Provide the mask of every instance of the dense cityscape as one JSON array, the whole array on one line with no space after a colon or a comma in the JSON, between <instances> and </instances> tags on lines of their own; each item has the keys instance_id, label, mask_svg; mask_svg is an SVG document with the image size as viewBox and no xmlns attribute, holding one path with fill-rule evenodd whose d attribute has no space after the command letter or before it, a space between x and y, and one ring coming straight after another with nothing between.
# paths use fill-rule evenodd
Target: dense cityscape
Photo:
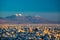
<instances>
[{"instance_id":1,"label":"dense cityscape","mask_svg":"<svg viewBox=\"0 0 60 40\"><path fill-rule=\"evenodd\" d=\"M60 1L58 0L0 0L0 40L60 40Z\"/></svg>"},{"instance_id":2,"label":"dense cityscape","mask_svg":"<svg viewBox=\"0 0 60 40\"><path fill-rule=\"evenodd\" d=\"M0 24L0 40L60 40L60 24Z\"/></svg>"}]
</instances>

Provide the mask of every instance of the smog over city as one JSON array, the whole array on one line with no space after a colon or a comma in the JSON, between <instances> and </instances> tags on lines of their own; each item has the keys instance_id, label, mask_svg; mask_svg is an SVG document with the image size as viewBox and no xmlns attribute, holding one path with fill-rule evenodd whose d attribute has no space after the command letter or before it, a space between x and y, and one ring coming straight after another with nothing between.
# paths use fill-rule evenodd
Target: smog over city
<instances>
[{"instance_id":1,"label":"smog over city","mask_svg":"<svg viewBox=\"0 0 60 40\"><path fill-rule=\"evenodd\" d=\"M60 5L58 4L60 4L59 0L0 0L0 40L60 40Z\"/></svg>"}]
</instances>

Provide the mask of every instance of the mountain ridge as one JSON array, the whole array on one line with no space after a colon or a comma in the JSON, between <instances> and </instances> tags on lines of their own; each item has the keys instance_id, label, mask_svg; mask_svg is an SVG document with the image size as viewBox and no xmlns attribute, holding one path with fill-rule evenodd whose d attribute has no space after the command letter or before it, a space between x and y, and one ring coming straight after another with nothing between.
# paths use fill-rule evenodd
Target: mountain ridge
<instances>
[{"instance_id":1,"label":"mountain ridge","mask_svg":"<svg viewBox=\"0 0 60 40\"><path fill-rule=\"evenodd\" d=\"M0 17L0 24L8 23L17 24L28 24L26 23L35 24L60 24L60 22L51 21L47 19L42 18L39 16L24 16L21 14L18 14L14 15L8 16L4 18Z\"/></svg>"}]
</instances>

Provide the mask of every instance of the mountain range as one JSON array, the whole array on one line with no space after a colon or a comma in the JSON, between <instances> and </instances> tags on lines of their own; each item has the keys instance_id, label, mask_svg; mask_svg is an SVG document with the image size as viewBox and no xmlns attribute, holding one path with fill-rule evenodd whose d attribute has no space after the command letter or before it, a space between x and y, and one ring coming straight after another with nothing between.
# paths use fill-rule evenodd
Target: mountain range
<instances>
[{"instance_id":1,"label":"mountain range","mask_svg":"<svg viewBox=\"0 0 60 40\"><path fill-rule=\"evenodd\" d=\"M9 23L14 24L28 24L26 23L33 24L60 24L60 22L55 21L51 21L47 19L43 18L42 18L39 16L24 16L20 14L15 14L17 15L13 15L5 17L0 17L0 24L11 24Z\"/></svg>"}]
</instances>

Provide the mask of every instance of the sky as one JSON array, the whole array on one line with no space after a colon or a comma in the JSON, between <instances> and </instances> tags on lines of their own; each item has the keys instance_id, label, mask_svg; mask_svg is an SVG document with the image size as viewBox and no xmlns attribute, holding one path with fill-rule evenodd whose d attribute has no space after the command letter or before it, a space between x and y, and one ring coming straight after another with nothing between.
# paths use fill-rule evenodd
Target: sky
<instances>
[{"instance_id":1,"label":"sky","mask_svg":"<svg viewBox=\"0 0 60 40\"><path fill-rule=\"evenodd\" d=\"M38 15L44 18L55 21L59 21L60 20L59 16L60 18L59 14L60 16L60 4L59 0L0 0L0 17L4 17L16 14L16 13L20 13L24 15L33 15L31 16L36 15Z\"/></svg>"}]
</instances>

